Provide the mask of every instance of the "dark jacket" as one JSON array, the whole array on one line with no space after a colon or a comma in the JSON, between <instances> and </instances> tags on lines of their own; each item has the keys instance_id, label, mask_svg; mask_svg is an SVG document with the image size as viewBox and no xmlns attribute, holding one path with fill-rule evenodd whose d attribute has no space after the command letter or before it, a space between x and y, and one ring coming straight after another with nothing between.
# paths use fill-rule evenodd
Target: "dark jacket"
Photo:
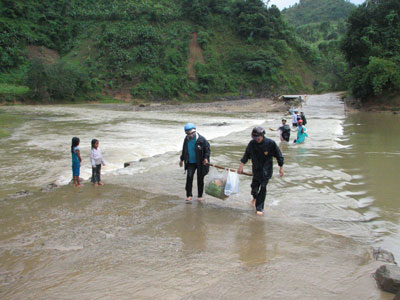
<instances>
[{"instance_id":1,"label":"dark jacket","mask_svg":"<svg viewBox=\"0 0 400 300\"><path fill-rule=\"evenodd\" d=\"M241 162L245 164L250 158L252 161L252 165L253 177L257 178L258 180L263 181L269 180L272 176L273 172L273 157L276 157L279 166L283 166L284 162L284 158L277 144L272 140L265 137L261 143L257 143L255 140L250 141L242 158Z\"/></svg>"},{"instance_id":2,"label":"dark jacket","mask_svg":"<svg viewBox=\"0 0 400 300\"><path fill-rule=\"evenodd\" d=\"M209 170L209 165L205 166L203 163L204 159L207 159L210 163L210 146L208 142L204 137L197 133L196 134L196 138L195 149L197 164L198 169L197 170L198 174L202 174L203 176L207 175ZM186 171L187 169L187 165L189 160L188 145L187 147L189 138L185 137L182 150L182 153L179 160L184 161L185 169Z\"/></svg>"},{"instance_id":3,"label":"dark jacket","mask_svg":"<svg viewBox=\"0 0 400 300\"><path fill-rule=\"evenodd\" d=\"M280 125L279 129L281 132L281 134L284 140L289 141L290 138L290 134L291 130L289 125L286 124L281 126Z\"/></svg>"},{"instance_id":4,"label":"dark jacket","mask_svg":"<svg viewBox=\"0 0 400 300\"><path fill-rule=\"evenodd\" d=\"M306 125L307 124L307 120L305 116L306 115L301 115L301 118L303 122L303 125Z\"/></svg>"}]
</instances>

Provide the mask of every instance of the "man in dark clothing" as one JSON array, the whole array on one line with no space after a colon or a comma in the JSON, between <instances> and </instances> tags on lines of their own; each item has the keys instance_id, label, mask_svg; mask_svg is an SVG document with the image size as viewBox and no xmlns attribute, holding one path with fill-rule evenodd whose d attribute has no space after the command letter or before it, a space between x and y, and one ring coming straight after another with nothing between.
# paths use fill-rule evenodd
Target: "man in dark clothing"
<instances>
[{"instance_id":1,"label":"man in dark clothing","mask_svg":"<svg viewBox=\"0 0 400 300\"><path fill-rule=\"evenodd\" d=\"M285 141L289 142L291 129L290 130L290 126L286 124L287 121L284 117L282 120L282 124L278 129L280 132L280 139L281 141ZM272 129L271 129L272 131L274 130Z\"/></svg>"},{"instance_id":2,"label":"man in dark clothing","mask_svg":"<svg viewBox=\"0 0 400 300\"><path fill-rule=\"evenodd\" d=\"M301 112L300 114L300 118L303 122L304 127L307 123L307 120L305 116L304 112Z\"/></svg>"},{"instance_id":3,"label":"man in dark clothing","mask_svg":"<svg viewBox=\"0 0 400 300\"><path fill-rule=\"evenodd\" d=\"M204 199L202 198L204 187L204 177L208 174L209 168L208 164L210 159L210 146L208 142L204 137L197 133L195 125L191 123L187 123L184 128L185 130L186 136L184 140L182 151L179 164L181 168L184 162L185 171L187 171L186 186L186 201L191 201L193 196L192 191L192 187L194 174L197 168L198 201L202 201Z\"/></svg>"},{"instance_id":4,"label":"man in dark clothing","mask_svg":"<svg viewBox=\"0 0 400 300\"><path fill-rule=\"evenodd\" d=\"M265 137L265 130L261 127L255 127L252 131L252 141L250 141L242 158L238 172L240 175L243 171L243 166L247 163L248 159L252 159L252 167L253 177L251 185L251 193L253 197L252 206L255 203L256 210L258 215L263 215L264 204L267 192L266 188L269 180L272 176L273 172L273 157L275 157L280 167L280 176L284 176L284 168L283 170L284 159L280 150L276 143L272 140Z\"/></svg>"}]
</instances>

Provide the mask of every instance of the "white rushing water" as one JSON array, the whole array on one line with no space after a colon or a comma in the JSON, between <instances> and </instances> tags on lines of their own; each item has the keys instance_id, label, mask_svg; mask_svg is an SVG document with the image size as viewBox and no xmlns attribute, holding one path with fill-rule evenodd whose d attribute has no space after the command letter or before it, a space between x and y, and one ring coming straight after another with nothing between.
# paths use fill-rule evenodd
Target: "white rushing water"
<instances>
[{"instance_id":1,"label":"white rushing water","mask_svg":"<svg viewBox=\"0 0 400 300\"><path fill-rule=\"evenodd\" d=\"M181 150L184 134L183 126L187 122L195 123L199 133L205 136L210 140L243 130L256 124L260 124L265 120L223 116L168 112L153 112L121 111L102 109L96 109L79 106L36 106L34 107L14 107L9 110L22 114L28 114L36 116L33 120L28 121L9 138L9 142L16 143L11 151L19 153L18 160L13 160L13 168L5 170L8 178L12 178L12 184L27 183L39 186L52 182L61 185L69 183L71 179L71 158L70 147L72 137L76 136L80 138L80 148L83 161L81 168L81 178L88 179L91 175L91 167L89 159L91 139L95 138L99 140L106 164L101 173L106 174L122 168L125 161L133 161L158 155L168 152ZM10 149L5 148L0 155L5 156Z\"/></svg>"}]
</instances>

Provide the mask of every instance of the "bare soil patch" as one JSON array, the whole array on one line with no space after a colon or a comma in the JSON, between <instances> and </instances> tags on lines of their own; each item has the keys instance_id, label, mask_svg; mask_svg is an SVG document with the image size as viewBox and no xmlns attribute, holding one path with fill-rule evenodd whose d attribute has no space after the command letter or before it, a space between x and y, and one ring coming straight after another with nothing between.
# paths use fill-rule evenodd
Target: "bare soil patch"
<instances>
[{"instance_id":1,"label":"bare soil patch","mask_svg":"<svg viewBox=\"0 0 400 300\"><path fill-rule=\"evenodd\" d=\"M27 47L28 55L28 59L39 59L45 62L46 63L51 64L57 62L60 58L60 56L57 51L47 48L43 46L38 46L30 45L28 46Z\"/></svg>"},{"instance_id":2,"label":"bare soil patch","mask_svg":"<svg viewBox=\"0 0 400 300\"><path fill-rule=\"evenodd\" d=\"M199 62L203 64L205 63L203 55L203 51L200 46L197 40L197 33L195 32L193 33L192 34L192 38L189 45L189 52L188 64L189 74L189 79L196 79L195 66L195 62Z\"/></svg>"}]
</instances>

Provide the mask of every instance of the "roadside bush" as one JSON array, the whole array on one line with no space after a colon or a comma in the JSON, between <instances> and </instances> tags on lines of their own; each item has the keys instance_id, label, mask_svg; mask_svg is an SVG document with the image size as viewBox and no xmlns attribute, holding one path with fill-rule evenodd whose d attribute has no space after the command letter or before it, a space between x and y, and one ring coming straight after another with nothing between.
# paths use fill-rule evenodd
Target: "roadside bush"
<instances>
[{"instance_id":1,"label":"roadside bush","mask_svg":"<svg viewBox=\"0 0 400 300\"><path fill-rule=\"evenodd\" d=\"M133 87L131 91L132 96L136 97L153 99L157 100L166 99L170 99L174 97L177 97L181 94L187 91L187 81L186 77L178 74L171 74L165 73L159 68L150 69L145 67L142 74L142 82Z\"/></svg>"},{"instance_id":2,"label":"roadside bush","mask_svg":"<svg viewBox=\"0 0 400 300\"><path fill-rule=\"evenodd\" d=\"M0 102L6 102L23 100L29 93L29 88L25 86L20 86L8 84L4 84L0 83Z\"/></svg>"},{"instance_id":3,"label":"roadside bush","mask_svg":"<svg viewBox=\"0 0 400 300\"><path fill-rule=\"evenodd\" d=\"M39 100L73 100L78 95L87 93L92 90L89 78L86 72L76 66L61 61L50 65L46 64L39 60L33 60L27 75L27 85L30 90L30 96L32 99Z\"/></svg>"},{"instance_id":4,"label":"roadside bush","mask_svg":"<svg viewBox=\"0 0 400 300\"><path fill-rule=\"evenodd\" d=\"M379 58L375 57L371 57L370 60L368 67L367 65L368 77L373 91L375 95L379 95L385 90L390 91L388 92L400 91L400 72L397 64L391 60L387 59Z\"/></svg>"},{"instance_id":5,"label":"roadside bush","mask_svg":"<svg viewBox=\"0 0 400 300\"><path fill-rule=\"evenodd\" d=\"M208 33L204 31L199 31L198 34L197 40L200 46L203 50L206 50L207 46L208 45L210 41L210 37Z\"/></svg>"},{"instance_id":6,"label":"roadside bush","mask_svg":"<svg viewBox=\"0 0 400 300\"><path fill-rule=\"evenodd\" d=\"M386 93L400 92L400 72L396 63L391 60L371 56L369 64L365 67L359 66L352 69L350 73L350 85L353 95L359 98L364 99L371 95L377 96Z\"/></svg>"}]
</instances>

